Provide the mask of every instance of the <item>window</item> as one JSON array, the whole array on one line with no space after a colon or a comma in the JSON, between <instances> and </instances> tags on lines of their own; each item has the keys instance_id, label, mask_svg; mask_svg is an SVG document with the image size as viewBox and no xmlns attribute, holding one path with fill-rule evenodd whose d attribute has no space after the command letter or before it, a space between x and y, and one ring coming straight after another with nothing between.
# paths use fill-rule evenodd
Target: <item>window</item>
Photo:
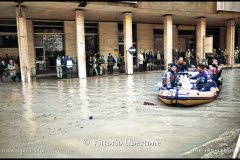
<instances>
[{"instance_id":1,"label":"window","mask_svg":"<svg viewBox=\"0 0 240 160\"><path fill-rule=\"evenodd\" d=\"M195 31L187 30L178 30L178 35L195 35L196 34Z\"/></svg>"},{"instance_id":2,"label":"window","mask_svg":"<svg viewBox=\"0 0 240 160\"><path fill-rule=\"evenodd\" d=\"M0 48L18 48L18 39L17 35L0 35Z\"/></svg>"},{"instance_id":3,"label":"window","mask_svg":"<svg viewBox=\"0 0 240 160\"><path fill-rule=\"evenodd\" d=\"M84 22L85 36L85 46L86 54L88 55L92 55L98 52L99 52L99 48L98 31L98 23L94 22L86 22L85 24Z\"/></svg>"},{"instance_id":4,"label":"window","mask_svg":"<svg viewBox=\"0 0 240 160\"><path fill-rule=\"evenodd\" d=\"M154 30L154 35L163 35L163 29L154 29L153 32Z\"/></svg>"},{"instance_id":5,"label":"window","mask_svg":"<svg viewBox=\"0 0 240 160\"><path fill-rule=\"evenodd\" d=\"M124 24L120 23L118 25L118 43L124 43L124 40L123 37L124 39L123 34L123 25ZM136 24L132 24L132 30L133 44L136 44L137 38L137 33Z\"/></svg>"},{"instance_id":6,"label":"window","mask_svg":"<svg viewBox=\"0 0 240 160\"><path fill-rule=\"evenodd\" d=\"M59 22L45 21L33 21L34 33L64 33L64 24L63 22Z\"/></svg>"}]
</instances>

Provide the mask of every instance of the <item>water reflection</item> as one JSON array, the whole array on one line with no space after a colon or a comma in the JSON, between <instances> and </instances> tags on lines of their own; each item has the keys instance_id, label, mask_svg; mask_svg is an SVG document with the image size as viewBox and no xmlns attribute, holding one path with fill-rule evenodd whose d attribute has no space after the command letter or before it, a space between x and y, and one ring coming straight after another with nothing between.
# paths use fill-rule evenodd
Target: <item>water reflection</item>
<instances>
[{"instance_id":1,"label":"water reflection","mask_svg":"<svg viewBox=\"0 0 240 160\"><path fill-rule=\"evenodd\" d=\"M64 98L63 87L63 81L57 81L58 87L57 86L58 90L58 95L59 99L63 99Z\"/></svg>"},{"instance_id":2,"label":"water reflection","mask_svg":"<svg viewBox=\"0 0 240 160\"><path fill-rule=\"evenodd\" d=\"M87 92L88 92L87 85L87 79L79 79L79 84L78 91L79 101L81 105L80 106L80 110L82 114L81 113L82 117L82 118L87 119L91 114L89 110L89 98Z\"/></svg>"},{"instance_id":3,"label":"water reflection","mask_svg":"<svg viewBox=\"0 0 240 160\"><path fill-rule=\"evenodd\" d=\"M135 111L136 113L134 102L136 102L136 98L137 99L134 93L134 80L132 75L130 75L127 77L126 86L127 90L126 91L127 96L128 94L127 99L128 106L127 109L129 114L128 115L129 118L132 118L136 116L136 115Z\"/></svg>"},{"instance_id":4,"label":"water reflection","mask_svg":"<svg viewBox=\"0 0 240 160\"><path fill-rule=\"evenodd\" d=\"M26 124L27 128L26 133L30 135L31 136L33 136L35 134L36 130L36 123L33 121L34 113L32 109L33 100L32 89L32 84L30 83L23 83L22 88L23 95L24 99L24 104L23 106L25 110L23 113L23 119L26 121L27 125Z\"/></svg>"}]
</instances>

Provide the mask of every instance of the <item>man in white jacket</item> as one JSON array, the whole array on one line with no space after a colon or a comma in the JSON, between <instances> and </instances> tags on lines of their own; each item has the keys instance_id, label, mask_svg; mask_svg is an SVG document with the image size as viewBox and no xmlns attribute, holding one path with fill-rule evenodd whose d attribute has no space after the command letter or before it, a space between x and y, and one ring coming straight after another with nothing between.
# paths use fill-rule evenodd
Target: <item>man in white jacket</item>
<instances>
[{"instance_id":1,"label":"man in white jacket","mask_svg":"<svg viewBox=\"0 0 240 160\"><path fill-rule=\"evenodd\" d=\"M144 59L142 51L141 50L139 56L138 54L138 58L139 64L138 62L139 66L139 71L142 72L143 70L143 63Z\"/></svg>"},{"instance_id":2,"label":"man in white jacket","mask_svg":"<svg viewBox=\"0 0 240 160\"><path fill-rule=\"evenodd\" d=\"M57 76L58 78L62 78L62 67L61 58L58 54L58 56L56 60L56 66Z\"/></svg>"}]
</instances>

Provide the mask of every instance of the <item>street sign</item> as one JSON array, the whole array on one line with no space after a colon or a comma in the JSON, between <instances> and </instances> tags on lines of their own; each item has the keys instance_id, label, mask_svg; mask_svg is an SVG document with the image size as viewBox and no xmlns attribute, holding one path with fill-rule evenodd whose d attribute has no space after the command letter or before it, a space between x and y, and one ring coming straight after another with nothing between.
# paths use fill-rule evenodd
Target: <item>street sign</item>
<instances>
[{"instance_id":1,"label":"street sign","mask_svg":"<svg viewBox=\"0 0 240 160\"><path fill-rule=\"evenodd\" d=\"M128 51L129 51L129 53L133 55L136 51L136 49L133 45L132 47L130 47Z\"/></svg>"}]
</instances>

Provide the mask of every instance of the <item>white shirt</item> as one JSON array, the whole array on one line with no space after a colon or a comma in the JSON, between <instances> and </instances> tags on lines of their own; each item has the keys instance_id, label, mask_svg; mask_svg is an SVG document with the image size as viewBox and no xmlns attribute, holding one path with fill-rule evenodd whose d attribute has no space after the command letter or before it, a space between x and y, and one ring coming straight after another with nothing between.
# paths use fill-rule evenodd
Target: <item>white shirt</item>
<instances>
[{"instance_id":1,"label":"white shirt","mask_svg":"<svg viewBox=\"0 0 240 160\"><path fill-rule=\"evenodd\" d=\"M56 61L56 66L61 66L61 58L57 58Z\"/></svg>"},{"instance_id":2,"label":"white shirt","mask_svg":"<svg viewBox=\"0 0 240 160\"><path fill-rule=\"evenodd\" d=\"M160 53L157 53L157 60L161 60L161 56Z\"/></svg>"},{"instance_id":3,"label":"white shirt","mask_svg":"<svg viewBox=\"0 0 240 160\"><path fill-rule=\"evenodd\" d=\"M72 68L73 67L73 63L72 60L67 60L67 65L66 63L67 67L68 68Z\"/></svg>"},{"instance_id":4,"label":"white shirt","mask_svg":"<svg viewBox=\"0 0 240 160\"><path fill-rule=\"evenodd\" d=\"M139 64L143 64L144 59L143 54L139 54L138 56Z\"/></svg>"}]
</instances>

